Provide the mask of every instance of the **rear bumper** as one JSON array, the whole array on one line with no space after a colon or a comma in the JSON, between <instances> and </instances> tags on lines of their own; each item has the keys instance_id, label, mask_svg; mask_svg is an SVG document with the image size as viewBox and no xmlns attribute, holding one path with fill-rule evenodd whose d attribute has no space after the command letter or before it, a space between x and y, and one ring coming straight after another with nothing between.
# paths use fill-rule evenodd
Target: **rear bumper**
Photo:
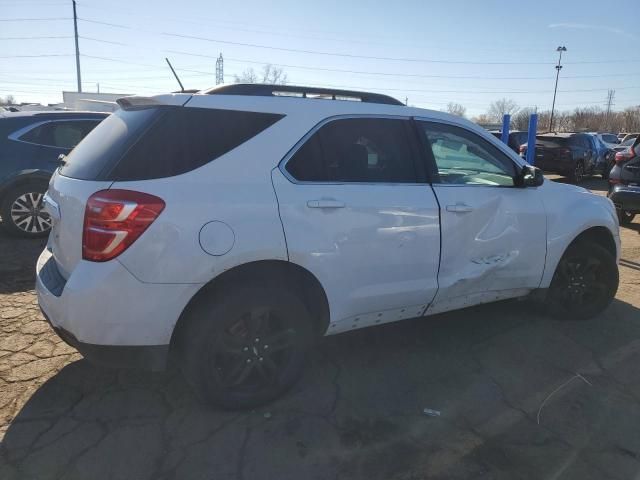
<instances>
[{"instance_id":1,"label":"rear bumper","mask_svg":"<svg viewBox=\"0 0 640 480\"><path fill-rule=\"evenodd\" d=\"M636 186L614 185L608 196L617 208L636 213L640 212L640 186Z\"/></svg>"},{"instance_id":2,"label":"rear bumper","mask_svg":"<svg viewBox=\"0 0 640 480\"><path fill-rule=\"evenodd\" d=\"M45 248L38 260L36 268L36 290L40 307L45 317L63 340L78 350L91 362L102 365L118 367L135 367L156 370L164 368L174 327L185 306L201 286L196 284L153 284L140 282L134 277L117 261L98 263L81 261L67 279L63 278L57 270L52 254Z\"/></svg>"},{"instance_id":3,"label":"rear bumper","mask_svg":"<svg viewBox=\"0 0 640 480\"><path fill-rule=\"evenodd\" d=\"M44 316L58 336L66 343L80 352L87 360L93 364L106 367L121 368L129 368L153 371L164 371L169 353L169 345L145 346L116 346L98 345L81 342L71 333L60 327L54 326L44 311L42 310Z\"/></svg>"}]
</instances>

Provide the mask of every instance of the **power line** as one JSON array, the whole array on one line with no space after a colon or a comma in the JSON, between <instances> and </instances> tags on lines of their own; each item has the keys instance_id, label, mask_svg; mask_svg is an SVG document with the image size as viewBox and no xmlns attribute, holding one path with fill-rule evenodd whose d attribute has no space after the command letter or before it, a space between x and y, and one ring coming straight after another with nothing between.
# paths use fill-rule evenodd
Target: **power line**
<instances>
[{"instance_id":1,"label":"power line","mask_svg":"<svg viewBox=\"0 0 640 480\"><path fill-rule=\"evenodd\" d=\"M184 34L167 32L160 32L161 35L224 44L290 52L341 57L348 58L357 58L387 61L397 61L419 63L455 64L472 65L548 65L552 62L516 62L494 61L478 61L444 60L378 56L360 55L344 53L315 50L296 49L292 48L272 46L252 43L236 42ZM117 28L131 29L131 26L117 23L103 22L85 18L78 18L82 21L106 25ZM607 60L603 61L581 61L571 62L575 64L608 63L617 63L640 62L640 60Z\"/></svg>"},{"instance_id":2,"label":"power line","mask_svg":"<svg viewBox=\"0 0 640 480\"><path fill-rule=\"evenodd\" d=\"M187 39L205 41L215 43L273 50L309 54L341 57L348 58L357 58L386 61L396 61L418 63L464 64L485 65L546 65L550 62L483 62L465 61L443 60L395 57L360 55L314 50L297 49L291 48L270 46L252 43L236 42L182 34L162 32L162 35Z\"/></svg>"},{"instance_id":3,"label":"power line","mask_svg":"<svg viewBox=\"0 0 640 480\"><path fill-rule=\"evenodd\" d=\"M100 21L84 18L82 18L78 17L78 20L85 22L102 25L114 27L115 28L130 29L133 27L124 25Z\"/></svg>"},{"instance_id":4,"label":"power line","mask_svg":"<svg viewBox=\"0 0 640 480\"><path fill-rule=\"evenodd\" d=\"M74 38L71 36L25 36L21 37L0 37L0 40L30 40L51 39L65 39Z\"/></svg>"},{"instance_id":5,"label":"power line","mask_svg":"<svg viewBox=\"0 0 640 480\"><path fill-rule=\"evenodd\" d=\"M96 42L110 44L124 46L129 46L130 44L125 43L121 42L106 40L104 40L92 37L88 37L80 35L79 38L86 40L94 41Z\"/></svg>"},{"instance_id":6,"label":"power line","mask_svg":"<svg viewBox=\"0 0 640 480\"><path fill-rule=\"evenodd\" d=\"M18 21L16 22L29 21L52 21L71 20L71 18L65 17L49 17L45 18L12 18L0 19L0 22L11 22Z\"/></svg>"},{"instance_id":7,"label":"power line","mask_svg":"<svg viewBox=\"0 0 640 480\"><path fill-rule=\"evenodd\" d=\"M37 54L35 55L14 55L0 56L0 58L32 58L51 57L60 57L71 56L74 54Z\"/></svg>"}]
</instances>

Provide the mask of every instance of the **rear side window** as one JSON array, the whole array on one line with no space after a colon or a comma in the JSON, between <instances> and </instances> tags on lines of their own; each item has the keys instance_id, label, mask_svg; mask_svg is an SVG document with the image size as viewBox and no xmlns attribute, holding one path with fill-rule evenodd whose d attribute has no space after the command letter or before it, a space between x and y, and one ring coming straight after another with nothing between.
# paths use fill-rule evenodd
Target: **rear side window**
<instances>
[{"instance_id":1,"label":"rear side window","mask_svg":"<svg viewBox=\"0 0 640 480\"><path fill-rule=\"evenodd\" d=\"M554 137L536 136L536 143L546 147L563 147L567 145L568 141L567 137Z\"/></svg>"},{"instance_id":2,"label":"rear side window","mask_svg":"<svg viewBox=\"0 0 640 480\"><path fill-rule=\"evenodd\" d=\"M123 181L142 180L175 176L195 169L227 153L266 129L284 116L276 114L199 108L171 107L158 107L138 110L120 110L115 113L81 143L68 158L68 165L61 170L61 174L78 178Z\"/></svg>"},{"instance_id":3,"label":"rear side window","mask_svg":"<svg viewBox=\"0 0 640 480\"><path fill-rule=\"evenodd\" d=\"M130 111L118 110L109 116L87 135L84 139L66 158L66 162L59 170L62 175L73 178L85 180L105 180L104 173L113 167L133 142L138 138L160 113L158 108L150 108Z\"/></svg>"},{"instance_id":4,"label":"rear side window","mask_svg":"<svg viewBox=\"0 0 640 480\"><path fill-rule=\"evenodd\" d=\"M418 165L420 161L418 149L414 144L409 125L406 120L374 118L351 118L335 120L321 127L294 155L286 165L286 170L296 180L305 181L347 183L351 182L382 183L418 183L424 181L424 175L419 174Z\"/></svg>"},{"instance_id":5,"label":"rear side window","mask_svg":"<svg viewBox=\"0 0 640 480\"><path fill-rule=\"evenodd\" d=\"M227 153L255 136L282 118L282 115L241 111L219 110L200 108L180 108L168 109L124 156L110 176L115 180L136 180L174 176L193 170Z\"/></svg>"},{"instance_id":6,"label":"rear side window","mask_svg":"<svg viewBox=\"0 0 640 480\"><path fill-rule=\"evenodd\" d=\"M45 123L27 132L19 138L19 140L46 146L68 149L74 148L92 129L98 125L99 120L66 120L62 121L53 121Z\"/></svg>"}]
</instances>

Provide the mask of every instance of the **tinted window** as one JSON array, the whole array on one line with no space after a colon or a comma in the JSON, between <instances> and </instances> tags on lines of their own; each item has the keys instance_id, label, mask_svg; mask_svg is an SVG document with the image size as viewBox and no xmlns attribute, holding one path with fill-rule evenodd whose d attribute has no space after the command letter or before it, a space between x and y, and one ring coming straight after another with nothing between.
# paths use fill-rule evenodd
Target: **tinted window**
<instances>
[{"instance_id":1,"label":"tinted window","mask_svg":"<svg viewBox=\"0 0 640 480\"><path fill-rule=\"evenodd\" d=\"M602 134L602 138L605 142L612 143L617 143L618 141L618 137L612 134L604 134L603 136Z\"/></svg>"},{"instance_id":2,"label":"tinted window","mask_svg":"<svg viewBox=\"0 0 640 480\"><path fill-rule=\"evenodd\" d=\"M455 184L501 186L514 186L515 167L511 159L480 136L461 128L443 124L421 122L421 127L431 148L438 172L439 182L446 184Z\"/></svg>"},{"instance_id":3,"label":"tinted window","mask_svg":"<svg viewBox=\"0 0 640 480\"><path fill-rule=\"evenodd\" d=\"M79 178L90 178L112 180L141 180L174 176L197 168L232 150L256 135L280 119L283 115L238 111L175 107L161 107L141 110L117 111L79 145L68 159L69 166L61 170L62 174Z\"/></svg>"},{"instance_id":4,"label":"tinted window","mask_svg":"<svg viewBox=\"0 0 640 480\"><path fill-rule=\"evenodd\" d=\"M568 143L569 139L565 137L556 137L536 136L536 143L546 147L565 147Z\"/></svg>"},{"instance_id":5,"label":"tinted window","mask_svg":"<svg viewBox=\"0 0 640 480\"><path fill-rule=\"evenodd\" d=\"M403 120L372 118L353 118L332 121L319 129L296 153L287 164L286 169L295 179L303 181L357 182L416 183L423 177L417 173L418 154L413 144L408 122Z\"/></svg>"},{"instance_id":6,"label":"tinted window","mask_svg":"<svg viewBox=\"0 0 640 480\"><path fill-rule=\"evenodd\" d=\"M29 131L20 137L20 140L33 143L60 148L71 149L77 145L99 122L99 120L67 120L63 121L52 121L41 125Z\"/></svg>"},{"instance_id":7,"label":"tinted window","mask_svg":"<svg viewBox=\"0 0 640 480\"><path fill-rule=\"evenodd\" d=\"M227 153L256 135L280 119L283 115L227 110L216 110L201 108L176 108L167 110L144 135L125 155L116 167L111 176L115 180L132 180L169 177L193 170Z\"/></svg>"},{"instance_id":8,"label":"tinted window","mask_svg":"<svg viewBox=\"0 0 640 480\"><path fill-rule=\"evenodd\" d=\"M160 113L158 108L150 108L137 110L118 110L110 115L88 134L80 144L67 156L65 165L61 167L60 174L70 177L87 180L104 179L103 172L108 171L122 156L129 147Z\"/></svg>"}]
</instances>

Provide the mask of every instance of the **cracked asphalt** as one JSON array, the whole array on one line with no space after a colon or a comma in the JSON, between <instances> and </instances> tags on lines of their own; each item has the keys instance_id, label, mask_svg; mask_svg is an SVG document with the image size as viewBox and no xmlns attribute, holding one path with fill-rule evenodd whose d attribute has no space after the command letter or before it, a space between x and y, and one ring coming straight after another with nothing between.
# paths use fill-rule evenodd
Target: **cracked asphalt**
<instances>
[{"instance_id":1,"label":"cracked asphalt","mask_svg":"<svg viewBox=\"0 0 640 480\"><path fill-rule=\"evenodd\" d=\"M303 380L282 399L258 411L225 412L200 405L177 373L154 374L94 368L56 337L40 315L33 289L35 260L45 242L19 240L0 235L0 479L403 479L632 479L640 472L640 225L639 221L622 230L621 286L613 305L602 316L586 322L561 322L547 318L525 302L510 301L328 337L315 350ZM588 185L598 191L606 187L603 181L592 180ZM424 407L441 411L440 416L424 416Z\"/></svg>"}]
</instances>

